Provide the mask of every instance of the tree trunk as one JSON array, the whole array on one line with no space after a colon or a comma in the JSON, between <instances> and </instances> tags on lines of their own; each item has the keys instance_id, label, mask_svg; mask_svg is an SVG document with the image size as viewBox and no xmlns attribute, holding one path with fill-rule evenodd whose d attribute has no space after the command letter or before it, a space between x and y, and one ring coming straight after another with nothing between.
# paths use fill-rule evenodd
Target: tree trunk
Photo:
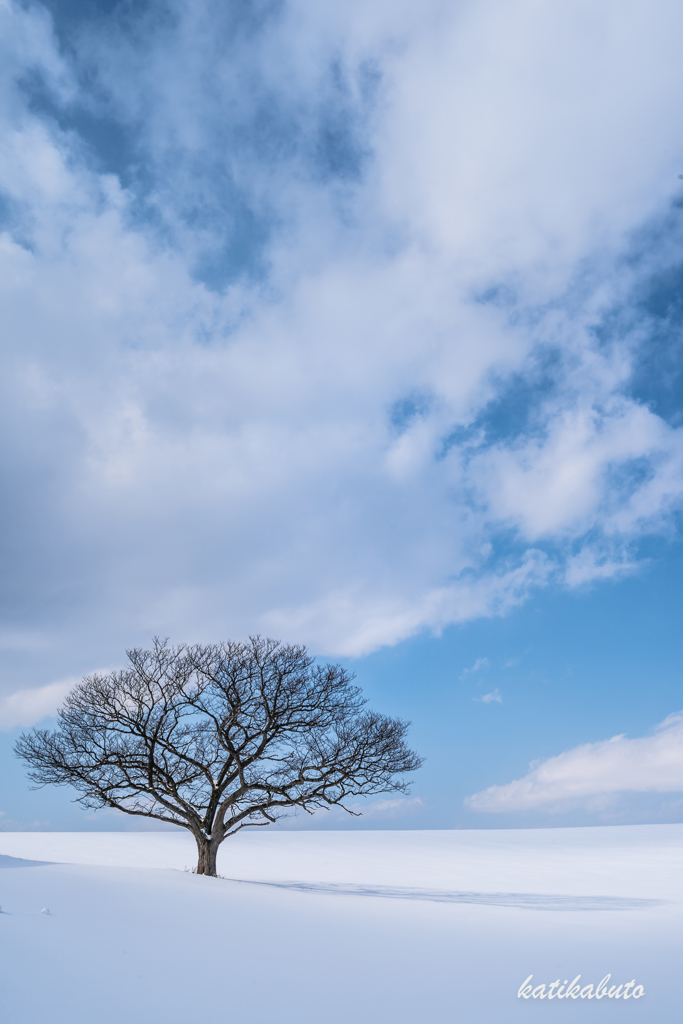
<instances>
[{"instance_id":1,"label":"tree trunk","mask_svg":"<svg viewBox=\"0 0 683 1024\"><path fill-rule=\"evenodd\" d=\"M196 873L202 875L216 876L216 863L218 846L219 844L209 839L202 837L195 837L197 842L198 850L198 863Z\"/></svg>"}]
</instances>

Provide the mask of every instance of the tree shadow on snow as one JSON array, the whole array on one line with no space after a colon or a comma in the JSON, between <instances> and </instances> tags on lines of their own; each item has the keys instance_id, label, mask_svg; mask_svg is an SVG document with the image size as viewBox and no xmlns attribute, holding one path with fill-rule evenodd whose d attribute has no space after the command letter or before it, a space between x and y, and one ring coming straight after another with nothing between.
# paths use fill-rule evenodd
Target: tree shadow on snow
<instances>
[{"instance_id":1,"label":"tree shadow on snow","mask_svg":"<svg viewBox=\"0 0 683 1024\"><path fill-rule=\"evenodd\" d=\"M603 896L582 896L555 894L470 892L388 886L290 882L253 882L248 884L267 885L283 889L322 894L346 895L452 903L512 907L537 910L592 911L641 909L667 904L667 900Z\"/></svg>"}]
</instances>

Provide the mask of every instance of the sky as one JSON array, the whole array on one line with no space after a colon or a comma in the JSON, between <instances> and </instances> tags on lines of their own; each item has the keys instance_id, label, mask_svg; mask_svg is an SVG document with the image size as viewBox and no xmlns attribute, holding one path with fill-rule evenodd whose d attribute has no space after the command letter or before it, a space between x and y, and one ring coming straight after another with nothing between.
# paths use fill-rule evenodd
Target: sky
<instances>
[{"instance_id":1,"label":"sky","mask_svg":"<svg viewBox=\"0 0 683 1024\"><path fill-rule=\"evenodd\" d=\"M0 652L0 829L133 828L123 815L81 812L65 790L30 792L11 748L22 727L49 725L64 695L86 673L120 667L127 649L162 635L176 642L208 642L260 633L296 643L350 668L375 707L412 720L412 741L426 759L407 798L375 798L357 820L335 812L282 827L480 828L683 821L682 573L683 441L683 65L680 60L683 8L672 0L476 1L177 0L0 2L0 217L2 565Z\"/></svg>"}]
</instances>

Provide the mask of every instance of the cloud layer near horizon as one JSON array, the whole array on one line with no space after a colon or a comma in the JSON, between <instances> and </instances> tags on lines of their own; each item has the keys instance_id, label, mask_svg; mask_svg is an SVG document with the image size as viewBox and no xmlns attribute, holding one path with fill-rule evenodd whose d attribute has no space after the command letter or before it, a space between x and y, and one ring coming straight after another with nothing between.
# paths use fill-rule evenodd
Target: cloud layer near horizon
<instances>
[{"instance_id":1,"label":"cloud layer near horizon","mask_svg":"<svg viewBox=\"0 0 683 1024\"><path fill-rule=\"evenodd\" d=\"M527 775L506 785L492 786L467 798L464 805L472 811L491 813L538 811L561 813L570 805L580 805L588 810L599 811L605 809L602 798L625 793L683 793L683 711L669 716L653 730L652 735L638 738L615 736L609 740L582 745L532 766Z\"/></svg>"},{"instance_id":2,"label":"cloud layer near horizon","mask_svg":"<svg viewBox=\"0 0 683 1024\"><path fill-rule=\"evenodd\" d=\"M670 532L683 492L683 445L678 406L644 356L654 332L677 325L670 284L683 262L680 228L683 72L678 51L683 12L675 3L527 3L322 5L304 0L284 4L152 3L64 26L37 3L25 7L3 0L0 298L3 313L2 469L7 500L2 532L7 579L2 648L28 684L84 670L157 633L191 641L261 631L311 644L319 653L357 655L451 623L503 612L551 581L577 586L632 570L643 536ZM681 353L663 345L678 373Z\"/></svg>"}]
</instances>

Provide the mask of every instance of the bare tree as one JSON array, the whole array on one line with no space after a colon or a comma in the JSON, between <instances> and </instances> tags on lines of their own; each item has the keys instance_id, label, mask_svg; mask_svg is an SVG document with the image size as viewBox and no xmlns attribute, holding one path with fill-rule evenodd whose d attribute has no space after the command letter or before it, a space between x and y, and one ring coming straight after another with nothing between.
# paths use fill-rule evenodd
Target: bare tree
<instances>
[{"instance_id":1,"label":"bare tree","mask_svg":"<svg viewBox=\"0 0 683 1024\"><path fill-rule=\"evenodd\" d=\"M256 637L246 643L232 642L208 646L174 647L155 639L153 651L131 650L124 670L88 676L65 698L56 731L35 729L21 735L14 752L29 766L29 777L39 788L47 784L72 785L81 795L76 799L88 808L108 807L185 827L194 835L199 850L197 873L215 876L217 850L226 837L247 826L266 825L296 807L311 813L317 808L341 805L349 796L408 791L400 776L418 768L423 761L403 742L409 723L368 711L352 676L338 665L317 666L305 648Z\"/></svg>"}]
</instances>

